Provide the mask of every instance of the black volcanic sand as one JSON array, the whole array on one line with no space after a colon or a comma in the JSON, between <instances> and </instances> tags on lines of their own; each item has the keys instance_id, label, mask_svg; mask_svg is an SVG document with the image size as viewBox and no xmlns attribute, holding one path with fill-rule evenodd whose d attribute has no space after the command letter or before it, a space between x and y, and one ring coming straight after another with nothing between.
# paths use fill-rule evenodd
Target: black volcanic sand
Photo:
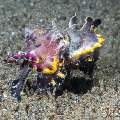
<instances>
[{"instance_id":1,"label":"black volcanic sand","mask_svg":"<svg viewBox=\"0 0 120 120\"><path fill-rule=\"evenodd\" d=\"M56 0L0 0L0 61L1 59L0 68L0 120L120 120L120 62L120 36L120 0ZM87 16L91 16L94 18L99 18L102 20L102 24L100 25L99 30L105 36L106 42L104 46L101 50L100 58L97 63L97 68L94 74L93 80L89 80L87 77L83 77L82 73L79 71L73 71L73 77L65 86L66 88L61 95L56 98L52 95L48 95L44 93L38 95L36 91L33 95L32 88L29 92L29 88L30 87L26 88L27 94L23 93L21 103L17 103L10 95L10 88L11 82L15 79L18 74L19 68L18 66L11 65L7 65L2 61L8 53L14 53L20 50L24 47L24 29L27 28L43 27L47 26L48 28L51 26L51 22L55 17L58 21L58 26L61 30L65 30L68 26L68 22L70 18L76 12L79 18L79 23L81 27L84 22L84 20ZM32 84L36 79L34 73L27 78Z\"/></svg>"}]
</instances>

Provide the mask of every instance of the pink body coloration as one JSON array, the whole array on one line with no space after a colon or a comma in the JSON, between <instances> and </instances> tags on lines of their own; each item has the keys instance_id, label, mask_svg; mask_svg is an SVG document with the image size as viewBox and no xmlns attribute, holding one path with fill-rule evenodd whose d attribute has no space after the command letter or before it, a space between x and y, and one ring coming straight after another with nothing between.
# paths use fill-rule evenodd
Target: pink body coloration
<instances>
[{"instance_id":1,"label":"pink body coloration","mask_svg":"<svg viewBox=\"0 0 120 120\"><path fill-rule=\"evenodd\" d=\"M52 32L49 31L49 33L45 31L42 34L41 29L38 29L34 31L33 32L30 36L29 42L28 40L27 43L28 48L30 51L27 55L27 59L33 60L32 61L32 67L36 69L38 70L36 71L41 71L46 68L52 69L53 61L54 63L54 59L56 56L59 60L59 54L62 47L59 39L56 39L56 35L55 37Z\"/></svg>"}]
</instances>

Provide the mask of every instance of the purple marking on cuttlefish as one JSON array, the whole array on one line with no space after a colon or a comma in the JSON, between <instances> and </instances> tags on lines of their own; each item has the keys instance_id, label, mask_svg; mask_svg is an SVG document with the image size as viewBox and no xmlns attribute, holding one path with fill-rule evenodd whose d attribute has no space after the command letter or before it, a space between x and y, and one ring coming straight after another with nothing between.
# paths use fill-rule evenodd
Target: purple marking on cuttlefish
<instances>
[{"instance_id":1,"label":"purple marking on cuttlefish","mask_svg":"<svg viewBox=\"0 0 120 120\"><path fill-rule=\"evenodd\" d=\"M29 40L34 41L38 38L37 37L35 34L36 33L32 33L29 38Z\"/></svg>"},{"instance_id":2,"label":"purple marking on cuttlefish","mask_svg":"<svg viewBox=\"0 0 120 120\"><path fill-rule=\"evenodd\" d=\"M33 51L29 52L26 56L26 58L33 61L36 60L36 56L34 52L35 51Z\"/></svg>"},{"instance_id":3,"label":"purple marking on cuttlefish","mask_svg":"<svg viewBox=\"0 0 120 120\"><path fill-rule=\"evenodd\" d=\"M89 32L87 34L90 39L94 42L98 42L98 36L96 34Z\"/></svg>"},{"instance_id":4,"label":"purple marking on cuttlefish","mask_svg":"<svg viewBox=\"0 0 120 120\"><path fill-rule=\"evenodd\" d=\"M50 57L50 61L53 62L54 58L52 57Z\"/></svg>"}]
</instances>

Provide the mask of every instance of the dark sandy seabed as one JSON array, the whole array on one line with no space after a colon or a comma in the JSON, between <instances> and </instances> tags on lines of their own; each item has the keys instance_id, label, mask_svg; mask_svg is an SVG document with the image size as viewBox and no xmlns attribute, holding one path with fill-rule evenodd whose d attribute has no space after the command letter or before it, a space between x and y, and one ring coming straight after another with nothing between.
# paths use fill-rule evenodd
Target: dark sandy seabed
<instances>
[{"instance_id":1,"label":"dark sandy seabed","mask_svg":"<svg viewBox=\"0 0 120 120\"><path fill-rule=\"evenodd\" d=\"M120 57L120 0L0 0L0 62L0 120L120 120ZM100 59L97 63L97 70L95 71L94 80L89 82L87 79L80 79L81 75L79 71L74 71L74 74L78 76L80 80L73 79L71 86L71 89L65 90L62 95L55 99L54 95L50 96L43 94L38 95L35 93L31 96L28 90L28 95L23 94L21 104L14 101L10 94L10 84L15 78L19 70L18 66L14 66L7 65L2 61L8 52L16 52L22 49L24 44L24 28L32 28L42 26L51 26L51 20L55 18L59 19L58 23L57 23L60 29L67 29L68 25L69 18L76 12L79 18L79 24L82 25L86 16L91 16L95 18L101 18L102 24L98 30L106 37L106 42L104 46L101 51ZM34 74L29 77L31 81L36 79Z\"/></svg>"}]
</instances>

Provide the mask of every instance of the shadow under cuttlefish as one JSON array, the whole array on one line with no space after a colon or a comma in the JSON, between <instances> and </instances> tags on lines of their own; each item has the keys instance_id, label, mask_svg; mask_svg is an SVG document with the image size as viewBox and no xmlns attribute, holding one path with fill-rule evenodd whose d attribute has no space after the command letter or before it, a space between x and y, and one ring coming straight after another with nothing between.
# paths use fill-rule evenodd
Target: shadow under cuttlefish
<instances>
[{"instance_id":1,"label":"shadow under cuttlefish","mask_svg":"<svg viewBox=\"0 0 120 120\"><path fill-rule=\"evenodd\" d=\"M67 91L66 90L75 94L84 94L91 90L94 85L95 87L94 83L94 79L88 79L84 77L74 77L66 79L63 85L58 89L57 90L56 92L55 90L55 96L56 98L60 96L65 92L63 91ZM30 97L32 95L30 91L31 91L32 88L32 93L34 90L34 93L37 89L36 85L31 85L34 84L29 82L29 81L26 82L26 86L28 89ZM23 91L26 92L26 91L27 90Z\"/></svg>"}]
</instances>

